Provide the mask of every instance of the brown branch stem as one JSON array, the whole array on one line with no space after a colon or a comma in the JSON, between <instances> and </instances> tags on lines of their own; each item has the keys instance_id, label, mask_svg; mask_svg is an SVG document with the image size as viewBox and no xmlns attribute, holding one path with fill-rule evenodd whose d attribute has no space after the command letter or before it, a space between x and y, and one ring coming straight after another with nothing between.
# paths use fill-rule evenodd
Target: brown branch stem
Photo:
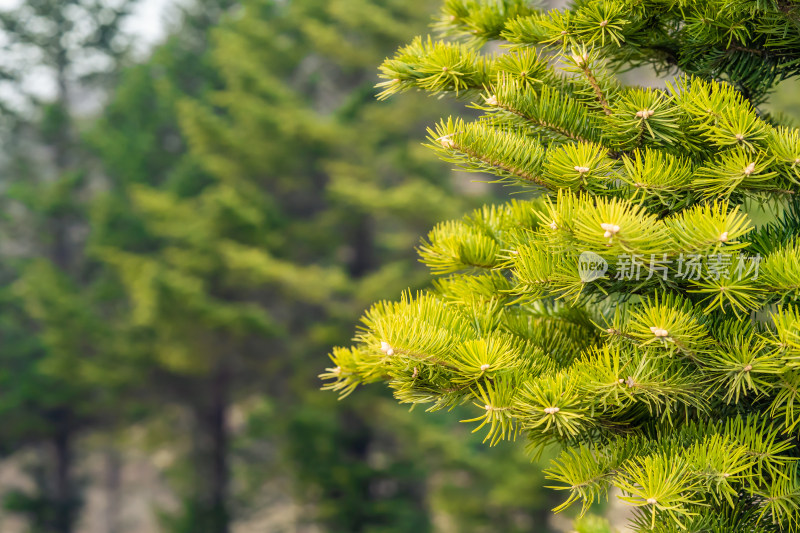
<instances>
[{"instance_id":1,"label":"brown branch stem","mask_svg":"<svg viewBox=\"0 0 800 533\"><path fill-rule=\"evenodd\" d=\"M607 100L596 78L588 66L585 64L581 66L583 72L594 91L598 101L601 105L606 115L610 115L612 114Z\"/></svg>"}]
</instances>

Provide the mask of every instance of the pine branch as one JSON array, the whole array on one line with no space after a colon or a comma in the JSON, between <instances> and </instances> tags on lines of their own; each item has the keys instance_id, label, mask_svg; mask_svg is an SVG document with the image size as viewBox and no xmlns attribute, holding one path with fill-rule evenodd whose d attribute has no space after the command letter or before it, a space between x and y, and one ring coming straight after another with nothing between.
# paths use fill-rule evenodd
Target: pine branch
<instances>
[{"instance_id":1,"label":"pine branch","mask_svg":"<svg viewBox=\"0 0 800 533\"><path fill-rule=\"evenodd\" d=\"M798 190L800 183L800 134L797 129L773 126L757 108L778 80L800 75L797 8L770 0L690 2L619 0L577 3L571 8L544 13L519 10L516 2L483 3L449 0L441 28L475 44L499 38L510 51L489 59L462 45L418 40L384 64L385 96L409 88L468 95L482 116L471 122L452 117L429 131L429 147L462 169L529 186L536 199L483 208L457 221L437 224L420 247L421 259L437 274L451 274L435 283L436 294L404 295L399 303L378 303L367 313L354 350L334 350L335 369L324 375L344 395L361 383L388 379L399 401L431 404L434 410L470 401L477 412L471 420L492 444L524 434L533 453L555 442L564 449L547 474L569 495L558 511L580 501L585 509L616 488L634 509L634 530L663 532L793 531L800 519L797 461L800 449L790 434L800 425L800 256ZM651 64L660 72L684 71L664 89L625 87L615 75L623 69ZM754 205L777 217L756 231L749 215Z\"/></svg>"}]
</instances>

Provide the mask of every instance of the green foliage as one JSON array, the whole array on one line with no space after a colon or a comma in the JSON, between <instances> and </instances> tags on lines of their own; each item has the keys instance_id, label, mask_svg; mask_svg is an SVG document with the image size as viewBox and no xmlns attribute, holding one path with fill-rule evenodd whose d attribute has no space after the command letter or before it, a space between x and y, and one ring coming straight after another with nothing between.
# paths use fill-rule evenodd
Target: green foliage
<instances>
[{"instance_id":1,"label":"green foliage","mask_svg":"<svg viewBox=\"0 0 800 533\"><path fill-rule=\"evenodd\" d=\"M790 433L797 426L798 268L797 131L765 116L758 107L778 80L798 74L798 11L794 5L765 2L576 2L571 8L526 14L513 12L508 3L446 4L442 16L449 35L480 35L463 44L419 38L381 66L383 97L411 89L469 97L482 115L474 120L449 117L429 131L428 145L446 161L528 188L536 199L485 208L461 220L437 224L419 248L421 258L435 274L448 274L431 292L405 293L399 302L379 302L366 312L352 348L334 348L324 387L348 395L361 383L386 381L400 402L427 405L429 410L466 404L477 410L472 422L490 444L524 435L534 452L556 444L563 450L547 474L569 496L559 510L580 501L586 509L616 489L633 509L636 531L794 531L800 518L797 463L800 453ZM681 70L665 89L626 86L615 77L622 69L647 64L662 72ZM759 231L746 212L755 203L785 214ZM485 53L478 46L488 39L501 39L502 53Z\"/></svg>"},{"instance_id":2,"label":"green foliage","mask_svg":"<svg viewBox=\"0 0 800 533\"><path fill-rule=\"evenodd\" d=\"M499 496L485 494L484 483L500 484L494 461L471 442L454 450L437 436L453 426L398 428L401 408L377 392L347 406L311 389L315 379L312 361L327 344L346 341L350 318L375 298L391 295L409 284L423 286L428 282L409 252L418 233L440 218L460 215L471 201L453 202L449 173L413 139L442 107L423 98L387 103L374 100L372 66L426 22L429 14L425 2L281 1L251 0L210 31L189 22L145 63L129 69L99 123L86 135L110 177L110 187L94 201L91 251L112 273L121 296L112 310L128 348L119 364L138 378L134 403L158 421L164 405L177 406L192 422L189 436L170 432L169 438L190 450L169 473L182 507L161 517L168 531L221 532L231 521L263 505L265 480L280 482L279 493L311 512L293 524L335 531L429 531L438 515L458 523L460 531L484 531L494 523L507 524L509 532L541 510L541 480L517 467L528 459L518 454L513 463L500 456L505 478L528 496L518 501L501 488ZM248 420L246 430L230 430L229 416L234 407ZM476 476L476 486L459 484L458 475ZM483 347L462 353L465 360L479 356ZM445 494L458 494L455 504Z\"/></svg>"},{"instance_id":3,"label":"green foliage","mask_svg":"<svg viewBox=\"0 0 800 533\"><path fill-rule=\"evenodd\" d=\"M112 371L115 359L124 348L118 337L118 323L106 318L108 299L106 271L85 254L89 215L88 200L93 185L86 153L78 131L78 117L73 105L77 88L86 93L103 92L113 80L130 44L121 29L134 2L126 0L110 3L80 0L60 1L43 0L0 8L0 32L3 36L4 58L0 68L3 148L0 234L3 242L2 291L0 298L0 329L4 344L0 358L0 412L5 428L0 437L0 447L4 454L31 447L41 450L24 468L29 484L24 489L4 494L4 508L27 519L32 531L44 533L69 533L75 530L83 500L82 488L76 479L74 447L79 434L91 430L113 431L118 421L112 414L123 410L114 406L130 374ZM41 86L54 88L43 95Z\"/></svg>"}]
</instances>

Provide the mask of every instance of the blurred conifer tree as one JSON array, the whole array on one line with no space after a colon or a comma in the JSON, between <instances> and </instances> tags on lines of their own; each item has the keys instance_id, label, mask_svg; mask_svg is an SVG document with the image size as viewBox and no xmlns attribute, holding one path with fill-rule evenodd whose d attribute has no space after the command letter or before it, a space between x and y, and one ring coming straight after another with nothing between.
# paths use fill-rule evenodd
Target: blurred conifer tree
<instances>
[{"instance_id":1,"label":"blurred conifer tree","mask_svg":"<svg viewBox=\"0 0 800 533\"><path fill-rule=\"evenodd\" d=\"M365 421L390 410L382 395L372 395L355 405L337 405L319 393L313 365L322 346L347 339L346 324L371 300L426 280L407 251L424 228L440 217L462 213L469 202L452 202L448 173L413 140L441 106L423 98L388 104L374 101L372 66L402 40L423 28L430 14L424 2L327 2L308 0L285 3L254 0L234 9L214 34L212 50L206 54L199 27L176 33L147 64L130 69L91 139L111 178L111 192L97 203L93 247L117 271L129 295L132 361L148 375L146 394L157 405L180 405L192 412L191 460L176 483L184 499L185 511L169 520L172 531L220 533L229 529L232 517L246 514L255 488L276 471L292 480L295 499L317 510L307 521L334 531L432 531L435 512L452 516L459 531L483 531L502 523L507 531L517 531L543 508L537 477L517 476L522 456L507 457L508 473L528 495L517 502L501 494L485 496L479 486L496 478L496 472L469 441L453 449L433 437L440 428L423 437L391 423L374 428ZM251 411L246 431L229 432L233 405L252 405L253 398L262 407ZM272 461L256 462L273 445L280 449ZM475 486L459 486L457 472L475 481ZM460 506L443 496L448 490L460 495ZM445 481L431 485L432 471Z\"/></svg>"},{"instance_id":2,"label":"blurred conifer tree","mask_svg":"<svg viewBox=\"0 0 800 533\"><path fill-rule=\"evenodd\" d=\"M29 465L34 491L14 491L6 495L5 508L28 515L32 531L46 533L69 533L74 530L82 493L74 471L76 437L87 428L109 427L117 421L109 407L118 383L102 369L104 355L116 348L111 324L104 321L101 313L106 304L101 267L85 255L85 242L89 227L87 201L95 184L78 134L78 111L110 85L129 46L120 28L134 2L124 0L113 3L84 0L34 0L0 12L3 53L0 65L2 92L3 184L1 233L3 243L2 288L0 292L0 329L4 341L0 357L0 414L4 428L0 436L0 445L6 453L31 445L37 452Z\"/></svg>"}]
</instances>

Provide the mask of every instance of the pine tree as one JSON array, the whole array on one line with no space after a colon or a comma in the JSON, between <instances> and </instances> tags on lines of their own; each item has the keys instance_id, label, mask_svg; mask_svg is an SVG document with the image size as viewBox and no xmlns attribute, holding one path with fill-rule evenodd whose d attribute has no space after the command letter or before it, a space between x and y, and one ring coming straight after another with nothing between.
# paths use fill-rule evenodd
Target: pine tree
<instances>
[{"instance_id":1,"label":"pine tree","mask_svg":"<svg viewBox=\"0 0 800 533\"><path fill-rule=\"evenodd\" d=\"M461 219L437 224L419 246L421 259L438 277L433 291L405 292L398 302L380 301L366 312L352 348L334 348L326 387L347 396L362 383L386 381L400 403L427 404L430 411L471 403L476 415L469 420L490 444L524 435L533 454L553 445L561 450L545 474L567 498L557 511L581 502L583 511L616 489L634 509L634 530L666 532L795 531L800 521L800 449L794 434L800 418L797 405L800 347L800 206L795 196L799 189L800 132L759 110L778 81L798 75L800 51L800 5L781 1L577 1L569 8L538 13L522 1L447 0L437 23L443 39L418 38L382 64L381 98L414 89L466 98L482 115L476 120L448 117L430 129L427 146L463 170L492 174L497 181L524 187L530 198L484 207ZM622 84L619 73L641 65L673 77L663 89ZM750 214L765 209L772 221L756 227ZM482 46L499 42L500 53Z\"/></svg>"},{"instance_id":2,"label":"pine tree","mask_svg":"<svg viewBox=\"0 0 800 533\"><path fill-rule=\"evenodd\" d=\"M159 508L165 532L228 532L234 513L230 506L231 454L228 413L233 386L242 387L241 375L260 375L256 367L239 368L243 347L256 332L272 331L273 325L254 303L235 301L247 296L225 289L216 264L208 261L214 246L220 246L213 233L230 221L237 228L238 209L243 206L234 195L227 198L235 203L219 202L225 195L190 199L214 180L191 156L177 116L179 101L204 98L222 86L220 71L212 62L210 31L237 2L224 0L190 2L181 7L179 22L147 61L126 70L105 111L86 137L108 176L109 191L95 198L91 246L94 255L114 271L119 294L115 316L126 325L124 335L129 348L118 364L135 375L139 393L131 398L150 426L173 425L160 441L180 454L175 466L165 472L182 506L175 514ZM183 261L174 263L174 253L183 254ZM174 233L183 224L188 231Z\"/></svg>"},{"instance_id":3,"label":"pine tree","mask_svg":"<svg viewBox=\"0 0 800 533\"><path fill-rule=\"evenodd\" d=\"M112 324L102 318L106 298L97 264L85 256L85 237L88 225L87 198L92 187L91 167L85 163L79 131L81 95L100 95L126 55L129 43L120 29L132 3L127 0L111 3L89 0L38 0L0 11L0 31L3 37L2 84L2 137L4 152L2 175L2 287L0 291L0 330L3 338L0 415L5 422L0 441L4 454L32 448L37 452L30 466L32 489L4 494L5 508L26 515L32 532L69 533L74 530L83 494L74 469L78 458L75 442L87 429L113 426L109 411L118 382L103 377L103 387L98 386L98 373L104 370L98 360L115 347Z\"/></svg>"},{"instance_id":4,"label":"pine tree","mask_svg":"<svg viewBox=\"0 0 800 533\"><path fill-rule=\"evenodd\" d=\"M474 201L445 202L452 193L449 174L412 138L442 107L419 99L379 103L373 99L374 64L424 25L430 16L425 2L351 2L250 0L213 30L213 45L205 27L189 20L146 64L131 68L90 139L108 172L111 192L96 201L92 247L118 274L127 295L125 310L130 357L119 365L137 368L143 377L142 395L154 419L170 417L174 405L190 414L189 432L182 424L169 439L188 449L169 476L184 508L165 522L167 531L218 532L263 503L265 480L289 479L280 489L314 511L300 523L333 531L429 531L434 517L453 514L460 531L483 531L490 522L516 532L544 509L537 479L518 468L528 458L494 456L525 499L512 499L504 489L487 497L480 488L458 484L466 476L484 483L498 479L498 470L469 439L455 449L438 439L441 423L403 429L395 423L371 424L372 417L396 417L398 409L380 394L365 395L360 402L344 404L315 390L315 357L325 346L347 339L350 317L375 299L428 281L408 251L419 233L440 218L459 214ZM209 393L222 365L230 369L224 393L210 406ZM233 409L249 415L245 431L234 431L226 421ZM399 450L388 463L374 458L388 456L387 450ZM394 187L406 173L414 177ZM455 503L442 494L459 495Z\"/></svg>"}]
</instances>

